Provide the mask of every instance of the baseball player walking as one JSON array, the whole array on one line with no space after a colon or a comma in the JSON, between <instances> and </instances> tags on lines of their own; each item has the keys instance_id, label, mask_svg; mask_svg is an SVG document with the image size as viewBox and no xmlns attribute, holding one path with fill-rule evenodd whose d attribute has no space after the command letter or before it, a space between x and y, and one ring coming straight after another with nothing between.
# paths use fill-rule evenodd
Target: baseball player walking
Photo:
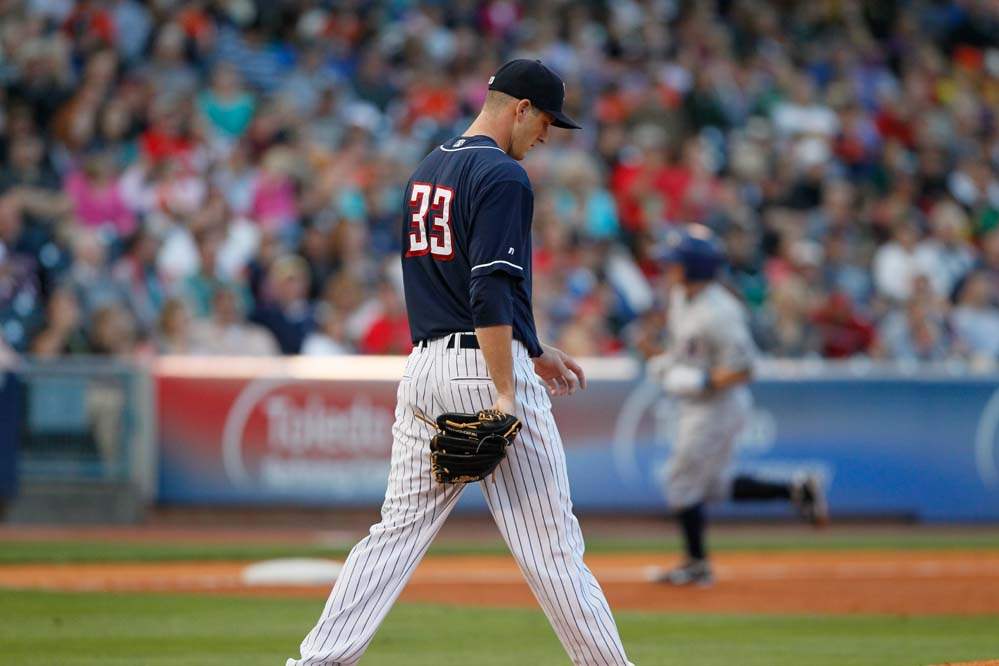
<instances>
[{"instance_id":1,"label":"baseball player walking","mask_svg":"<svg viewBox=\"0 0 999 666\"><path fill-rule=\"evenodd\" d=\"M669 342L666 353L650 360L648 373L661 379L665 391L677 399L679 419L674 450L667 464L666 495L680 525L686 552L685 562L671 570L654 572L653 580L679 585L711 585L713 577L705 545L705 503L727 499L735 501L787 500L795 504L804 518L817 525L827 523L828 515L823 489L816 475L800 473L791 482L775 483L746 475L726 476L736 438L751 413L752 400L748 387L756 354L742 304L714 279L723 264L723 253L707 226L692 225L672 239L666 258L669 281L673 284L668 311Z\"/></svg>"},{"instance_id":2,"label":"baseball player walking","mask_svg":"<svg viewBox=\"0 0 999 666\"><path fill-rule=\"evenodd\" d=\"M433 480L428 440L434 433L424 415L492 409L519 417L523 429L496 470L479 484L498 527L573 664L629 665L605 596L583 559L583 539L571 506L564 453L549 398L585 388L585 375L574 359L537 339L531 303L531 235L533 191L525 171L518 163L535 145L546 141L550 126L579 129L563 111L564 82L540 61L515 60L502 66L491 79L484 107L465 134L441 145L423 160L407 185L402 258L405 295L414 346L398 389L391 466L380 522L351 551L318 622L301 644L301 660L289 659L286 666L331 666L357 663L465 487Z\"/></svg>"}]
</instances>

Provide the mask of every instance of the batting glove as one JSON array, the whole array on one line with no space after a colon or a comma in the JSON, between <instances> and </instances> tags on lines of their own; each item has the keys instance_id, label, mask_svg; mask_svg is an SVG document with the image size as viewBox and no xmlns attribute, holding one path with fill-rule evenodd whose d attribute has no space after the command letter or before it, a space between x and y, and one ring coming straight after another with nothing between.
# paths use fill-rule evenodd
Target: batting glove
<instances>
[{"instance_id":1,"label":"batting glove","mask_svg":"<svg viewBox=\"0 0 999 666\"><path fill-rule=\"evenodd\" d=\"M663 384L664 390L672 395L679 397L696 397L705 393L710 389L710 374L705 370L690 366L678 365L673 367L667 372Z\"/></svg>"}]
</instances>

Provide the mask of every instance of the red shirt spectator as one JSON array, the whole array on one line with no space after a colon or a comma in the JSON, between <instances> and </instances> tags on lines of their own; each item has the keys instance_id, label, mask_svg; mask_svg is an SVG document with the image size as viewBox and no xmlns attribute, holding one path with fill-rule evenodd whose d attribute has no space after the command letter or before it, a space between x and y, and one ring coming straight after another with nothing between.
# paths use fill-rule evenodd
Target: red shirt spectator
<instances>
[{"instance_id":1,"label":"red shirt spectator","mask_svg":"<svg viewBox=\"0 0 999 666\"><path fill-rule=\"evenodd\" d=\"M358 349L362 354L407 354L412 350L412 345L407 314L403 303L392 284L384 283L379 290L378 296L380 311L373 319L359 340Z\"/></svg>"},{"instance_id":2,"label":"red shirt spectator","mask_svg":"<svg viewBox=\"0 0 999 666\"><path fill-rule=\"evenodd\" d=\"M875 329L872 323L857 312L848 296L842 293L832 293L812 314L812 319L819 333L822 356L829 358L848 358L855 355L868 353L875 339Z\"/></svg>"},{"instance_id":3,"label":"red shirt spectator","mask_svg":"<svg viewBox=\"0 0 999 666\"><path fill-rule=\"evenodd\" d=\"M365 333L359 343L359 350L365 354L381 354L385 355L398 354L408 354L412 349L408 319L404 312L400 314L385 313L375 320Z\"/></svg>"}]
</instances>

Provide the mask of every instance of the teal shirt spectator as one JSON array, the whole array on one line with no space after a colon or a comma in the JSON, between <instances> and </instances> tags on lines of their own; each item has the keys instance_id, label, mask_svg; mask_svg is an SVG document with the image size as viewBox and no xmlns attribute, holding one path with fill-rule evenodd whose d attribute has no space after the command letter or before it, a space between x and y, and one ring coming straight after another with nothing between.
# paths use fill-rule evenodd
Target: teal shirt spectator
<instances>
[{"instance_id":1,"label":"teal shirt spectator","mask_svg":"<svg viewBox=\"0 0 999 666\"><path fill-rule=\"evenodd\" d=\"M230 99L223 99L216 96L210 89L199 94L198 99L198 105L201 112L218 132L232 138L238 138L245 132L255 112L255 103L252 95L245 93L239 94Z\"/></svg>"},{"instance_id":2,"label":"teal shirt spectator","mask_svg":"<svg viewBox=\"0 0 999 666\"><path fill-rule=\"evenodd\" d=\"M610 192L601 188L595 188L590 192L586 202L585 213L585 223L587 234L596 239L606 239L616 237L619 231L619 224L616 203Z\"/></svg>"},{"instance_id":3,"label":"teal shirt spectator","mask_svg":"<svg viewBox=\"0 0 999 666\"><path fill-rule=\"evenodd\" d=\"M358 188L348 187L343 190L339 197L338 206L339 213L348 220L360 222L367 220L367 206L362 192Z\"/></svg>"},{"instance_id":4,"label":"teal shirt spectator","mask_svg":"<svg viewBox=\"0 0 999 666\"><path fill-rule=\"evenodd\" d=\"M584 195L580 221L582 225L581 231L589 238L598 239L606 239L615 238L619 232L619 223L616 204L614 198L607 190L600 188L594 188ZM569 219L576 215L579 208L578 194L568 189L562 189L556 193L555 202L555 210L562 219Z\"/></svg>"},{"instance_id":5,"label":"teal shirt spectator","mask_svg":"<svg viewBox=\"0 0 999 666\"><path fill-rule=\"evenodd\" d=\"M183 280L183 296L186 303L190 308L193 316L197 318L204 318L212 315L214 299L217 292L222 289L230 290L237 294L239 304L243 313L249 313L253 306L253 300L249 291L245 286L198 272L191 275Z\"/></svg>"}]
</instances>

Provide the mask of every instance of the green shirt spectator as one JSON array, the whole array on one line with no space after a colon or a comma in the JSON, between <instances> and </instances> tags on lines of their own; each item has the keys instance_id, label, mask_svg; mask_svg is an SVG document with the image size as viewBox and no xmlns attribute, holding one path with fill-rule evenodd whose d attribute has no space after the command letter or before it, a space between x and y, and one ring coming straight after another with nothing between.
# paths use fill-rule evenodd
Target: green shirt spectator
<instances>
[{"instance_id":1,"label":"green shirt spectator","mask_svg":"<svg viewBox=\"0 0 999 666\"><path fill-rule=\"evenodd\" d=\"M256 106L253 96L242 88L238 72L228 64L221 64L214 70L211 88L198 95L198 105L201 113L217 133L229 138L238 138L245 132L253 117Z\"/></svg>"}]
</instances>

